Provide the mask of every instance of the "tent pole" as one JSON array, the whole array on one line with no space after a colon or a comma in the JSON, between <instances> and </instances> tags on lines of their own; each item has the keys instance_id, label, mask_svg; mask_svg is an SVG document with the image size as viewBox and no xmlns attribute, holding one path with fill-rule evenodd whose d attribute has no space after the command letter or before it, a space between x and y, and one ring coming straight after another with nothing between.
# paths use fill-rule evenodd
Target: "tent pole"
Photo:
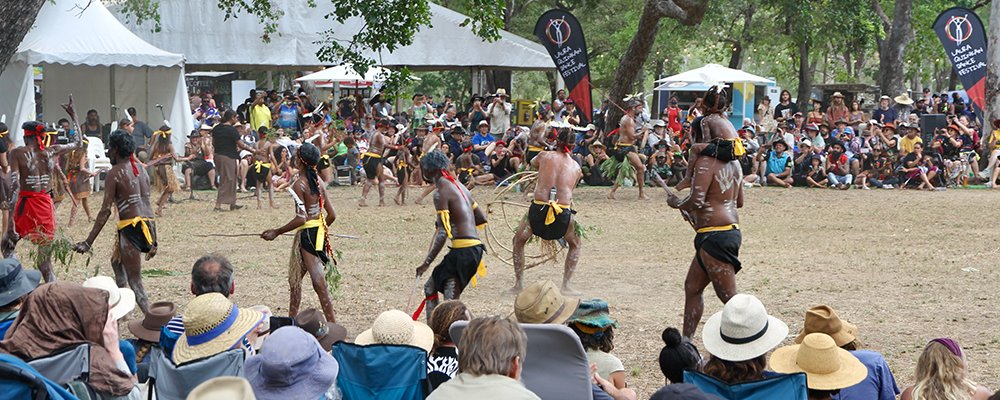
<instances>
[{"instance_id":1,"label":"tent pole","mask_svg":"<svg viewBox=\"0 0 1000 400\"><path fill-rule=\"evenodd\" d=\"M271 69L266 71L266 76L267 84L266 86L269 91L274 89L272 73Z\"/></svg>"}]
</instances>

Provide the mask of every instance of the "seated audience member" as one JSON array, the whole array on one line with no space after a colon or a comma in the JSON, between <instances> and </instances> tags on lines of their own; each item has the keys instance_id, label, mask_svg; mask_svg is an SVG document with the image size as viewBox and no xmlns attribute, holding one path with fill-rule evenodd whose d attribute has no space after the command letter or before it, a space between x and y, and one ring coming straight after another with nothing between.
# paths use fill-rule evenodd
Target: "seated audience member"
<instances>
[{"instance_id":1,"label":"seated audience member","mask_svg":"<svg viewBox=\"0 0 1000 400\"><path fill-rule=\"evenodd\" d=\"M194 296L198 296L209 293L219 293L227 297L231 296L235 288L235 282L233 278L233 266L225 257L220 255L211 254L203 256L194 262L191 273L190 291ZM173 344L180 335L184 333L183 315L176 315L167 324L160 344L166 354L172 354ZM244 345L250 355L253 350L248 341Z\"/></svg>"},{"instance_id":2,"label":"seated audience member","mask_svg":"<svg viewBox=\"0 0 1000 400\"><path fill-rule=\"evenodd\" d=\"M554 282L546 280L534 282L517 295L514 306L514 315L518 322L524 324L553 324L564 325L573 317L581 301L577 298L564 297ZM638 396L633 389L618 389L614 384L592 371L594 382L592 389L594 400L612 399L617 400L630 399L635 400Z\"/></svg>"},{"instance_id":3,"label":"seated audience member","mask_svg":"<svg viewBox=\"0 0 1000 400\"><path fill-rule=\"evenodd\" d=\"M918 142L913 144L913 151L903 157L901 161L900 172L902 172L904 181L899 187L916 187L917 189L934 190L934 185L931 181L938 175L938 168L932 162L930 155L923 153L923 143Z\"/></svg>"},{"instance_id":4,"label":"seated audience member","mask_svg":"<svg viewBox=\"0 0 1000 400\"><path fill-rule=\"evenodd\" d=\"M257 398L264 400L270 399L279 400L304 399L339 400L341 396L336 384L339 369L339 365L330 352L325 351L313 335L295 326L287 326L277 329L268 339L267 344L258 355L247 359L244 370L244 375L249 382Z\"/></svg>"},{"instance_id":5,"label":"seated audience member","mask_svg":"<svg viewBox=\"0 0 1000 400\"><path fill-rule=\"evenodd\" d=\"M709 318L703 328L703 343L710 356L702 369L705 374L731 385L765 378L771 376L765 371L767 366L766 354L784 340L788 333L787 325L775 317L768 315L764 305L754 296L747 294L737 294L726 303L722 310Z\"/></svg>"},{"instance_id":6,"label":"seated audience member","mask_svg":"<svg viewBox=\"0 0 1000 400\"><path fill-rule=\"evenodd\" d=\"M584 158L584 162L582 168L585 183L590 186L611 186L611 181L603 175L600 165L609 158L606 147L601 141L595 141L590 149L590 154Z\"/></svg>"},{"instance_id":7,"label":"seated audience member","mask_svg":"<svg viewBox=\"0 0 1000 400\"><path fill-rule=\"evenodd\" d=\"M456 345L452 340L449 330L452 324L457 321L468 321L473 317L465 304L458 300L450 300L440 303L434 310L430 320L430 327L434 334L434 345L428 357L428 380L432 390L454 377L458 372L458 358Z\"/></svg>"},{"instance_id":8,"label":"seated audience member","mask_svg":"<svg viewBox=\"0 0 1000 400\"><path fill-rule=\"evenodd\" d=\"M848 351L837 347L832 337L822 333L812 333L805 336L801 343L780 348L774 351L769 360L770 367L775 371L781 373L806 373L808 392L809 400L833 400L834 396L839 394L841 389L856 385L865 379L867 371L864 365Z\"/></svg>"},{"instance_id":9,"label":"seated audience member","mask_svg":"<svg viewBox=\"0 0 1000 400\"><path fill-rule=\"evenodd\" d=\"M174 363L180 365L187 362L212 356L241 346L246 336L262 322L263 314L254 310L235 306L227 297L220 293L208 293L195 297L185 308L185 315L183 319L184 332L177 340L172 352Z\"/></svg>"},{"instance_id":10,"label":"seated audience member","mask_svg":"<svg viewBox=\"0 0 1000 400\"><path fill-rule=\"evenodd\" d=\"M7 277L0 282L0 341L17 317L23 301L23 297L27 295L37 287L41 279L41 275L38 270L30 269L25 270L17 259L11 258L0 259L0 277Z\"/></svg>"},{"instance_id":11,"label":"seated audience member","mask_svg":"<svg viewBox=\"0 0 1000 400\"><path fill-rule=\"evenodd\" d=\"M143 318L129 321L127 325L128 330L137 338L128 340L135 349L135 362L137 366L137 375L139 382L146 382L150 360L148 356L154 347L158 347L161 329L176 315L176 305L171 302L157 302L150 305L149 312Z\"/></svg>"},{"instance_id":12,"label":"seated audience member","mask_svg":"<svg viewBox=\"0 0 1000 400\"><path fill-rule=\"evenodd\" d=\"M656 391L650 398L650 400L721 400L716 396L707 394L703 392L695 385L682 383L678 383L665 386Z\"/></svg>"},{"instance_id":13,"label":"seated audience member","mask_svg":"<svg viewBox=\"0 0 1000 400\"><path fill-rule=\"evenodd\" d=\"M867 377L858 384L841 389L838 398L848 400L853 399L894 400L899 393L898 387L888 364L882 355L876 352L862 349L857 327L841 319L833 309L825 305L821 305L810 308L806 312L804 327L801 333L794 341L798 344L802 343L806 336L812 333L822 333L831 337L837 346L849 352L859 360L867 369Z\"/></svg>"},{"instance_id":14,"label":"seated audience member","mask_svg":"<svg viewBox=\"0 0 1000 400\"><path fill-rule=\"evenodd\" d=\"M938 338L930 341L919 357L915 368L914 385L906 388L900 396L900 400L943 399L959 399L986 400L992 395L988 389L973 382L967 376L967 366L961 346L954 340L947 338Z\"/></svg>"},{"instance_id":15,"label":"seated audience member","mask_svg":"<svg viewBox=\"0 0 1000 400\"><path fill-rule=\"evenodd\" d=\"M128 288L119 288L113 278L106 276L96 276L88 279L82 284L83 287L103 290L109 293L108 301L111 308L112 317L116 322L129 313L136 307L136 300L134 292ZM119 346L131 374L136 374L137 370L136 355L136 351L132 344L125 340L119 340Z\"/></svg>"},{"instance_id":16,"label":"seated audience member","mask_svg":"<svg viewBox=\"0 0 1000 400\"><path fill-rule=\"evenodd\" d=\"M355 343L359 345L385 344L414 346L423 349L429 353L432 349L434 342L434 334L430 327L419 321L415 321L403 312L398 310L389 310L380 314L373 323L371 328L363 332L355 338Z\"/></svg>"},{"instance_id":17,"label":"seated audience member","mask_svg":"<svg viewBox=\"0 0 1000 400\"><path fill-rule=\"evenodd\" d=\"M195 387L188 396L186 400L256 400L253 389L245 378L228 376L223 376L210 379Z\"/></svg>"},{"instance_id":18,"label":"seated audience member","mask_svg":"<svg viewBox=\"0 0 1000 400\"><path fill-rule=\"evenodd\" d=\"M527 338L524 332L516 322L500 317L474 318L465 329L459 344L459 374L436 389L427 399L432 400L500 399L507 400L525 399L533 400L541 399L522 385L520 377L527 346Z\"/></svg>"},{"instance_id":19,"label":"seated audience member","mask_svg":"<svg viewBox=\"0 0 1000 400\"><path fill-rule=\"evenodd\" d=\"M844 190L849 189L853 183L853 177L850 172L849 167L849 158L845 153L845 149L843 143L835 140L828 148L826 168L828 183L829 187Z\"/></svg>"},{"instance_id":20,"label":"seated audience member","mask_svg":"<svg viewBox=\"0 0 1000 400\"><path fill-rule=\"evenodd\" d=\"M620 359L610 353L614 350L614 329L617 325L616 321L610 317L608 305L605 301L598 299L581 301L575 313L567 322L569 326L579 338L587 355L588 363L596 365L598 375L614 384L617 389L627 388L625 368Z\"/></svg>"},{"instance_id":21,"label":"seated audience member","mask_svg":"<svg viewBox=\"0 0 1000 400\"><path fill-rule=\"evenodd\" d=\"M789 146L782 139L772 142L770 151L758 153L758 159L762 164L764 171L764 175L767 185L775 185L787 188L791 187L793 182L792 173L793 162L791 153L787 151Z\"/></svg>"},{"instance_id":22,"label":"seated audience member","mask_svg":"<svg viewBox=\"0 0 1000 400\"><path fill-rule=\"evenodd\" d=\"M346 340L347 336L347 332L346 328L334 322L327 322L322 312L315 308L307 308L299 313L294 319L295 325L314 336L325 351L330 352L334 343Z\"/></svg>"},{"instance_id":23,"label":"seated audience member","mask_svg":"<svg viewBox=\"0 0 1000 400\"><path fill-rule=\"evenodd\" d=\"M87 288L72 283L56 282L40 286L24 298L21 310L4 341L0 341L0 353L7 353L25 360L29 360L48 356L70 347L82 344L90 344L90 358L88 386L104 399L120 399L139 400L141 396L135 379L130 372L124 356L120 350L117 324L108 301L109 292L99 289Z\"/></svg>"},{"instance_id":24,"label":"seated audience member","mask_svg":"<svg viewBox=\"0 0 1000 400\"><path fill-rule=\"evenodd\" d=\"M660 368L666 380L666 385L683 383L683 370L700 370L702 359L700 354L697 348L688 338L684 338L676 328L672 327L668 327L663 331L661 335L665 345L661 351L658 359Z\"/></svg>"}]
</instances>

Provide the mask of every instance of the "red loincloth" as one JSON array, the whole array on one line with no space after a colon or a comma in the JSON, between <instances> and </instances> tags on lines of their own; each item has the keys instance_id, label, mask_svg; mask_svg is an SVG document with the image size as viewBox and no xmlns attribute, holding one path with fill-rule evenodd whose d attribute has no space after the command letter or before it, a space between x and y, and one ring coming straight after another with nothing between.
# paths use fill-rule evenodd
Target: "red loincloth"
<instances>
[{"instance_id":1,"label":"red loincloth","mask_svg":"<svg viewBox=\"0 0 1000 400\"><path fill-rule=\"evenodd\" d=\"M14 226L18 235L35 243L51 241L54 236L55 227L53 199L48 193L27 191L21 190L19 195L14 214Z\"/></svg>"}]
</instances>

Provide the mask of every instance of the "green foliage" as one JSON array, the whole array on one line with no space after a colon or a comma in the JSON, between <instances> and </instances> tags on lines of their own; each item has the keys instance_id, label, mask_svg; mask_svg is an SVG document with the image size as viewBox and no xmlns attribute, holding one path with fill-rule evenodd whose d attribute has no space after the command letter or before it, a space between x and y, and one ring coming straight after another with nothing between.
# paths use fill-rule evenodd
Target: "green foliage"
<instances>
[{"instance_id":1,"label":"green foliage","mask_svg":"<svg viewBox=\"0 0 1000 400\"><path fill-rule=\"evenodd\" d=\"M327 282L328 288L333 298L337 299L341 299L340 287L342 280L342 276L337 266L337 260L342 260L342 254L341 250L335 250L333 259L324 266L325 274L325 278Z\"/></svg>"},{"instance_id":2,"label":"green foliage","mask_svg":"<svg viewBox=\"0 0 1000 400\"><path fill-rule=\"evenodd\" d=\"M166 277L183 275L177 271L168 270L153 268L149 268L147 269L143 269L141 272L142 277L147 278Z\"/></svg>"}]
</instances>

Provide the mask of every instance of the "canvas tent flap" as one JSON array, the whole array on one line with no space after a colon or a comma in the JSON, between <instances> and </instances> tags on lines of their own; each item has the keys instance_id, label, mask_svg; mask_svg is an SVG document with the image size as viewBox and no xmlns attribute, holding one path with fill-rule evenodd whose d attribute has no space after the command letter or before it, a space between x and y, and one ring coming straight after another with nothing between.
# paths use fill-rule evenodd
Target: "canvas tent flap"
<instances>
[{"instance_id":1,"label":"canvas tent flap","mask_svg":"<svg viewBox=\"0 0 1000 400\"><path fill-rule=\"evenodd\" d=\"M347 40L362 27L360 18L351 18L342 25L324 17L333 11L333 5L324 1L316 2L317 8L304 7L304 2L296 0L271 0L272 4L283 14L277 22L279 33L270 35L270 43L261 41L262 27L254 16L240 12L228 20L215 2L198 0L159 0L161 32L152 32L152 21L137 25L126 20L126 25L140 37L161 48L186 55L187 65L207 69L288 68L310 69L329 64L317 58L319 33L329 29L335 32L338 39ZM554 70L555 66L544 47L539 44L508 32L502 32L500 41L484 42L467 27L460 26L466 16L430 2L431 23L417 31L413 44L380 54L370 54L379 66L390 67L406 66L416 70L429 70L467 68L486 68L528 70ZM207 38L240 38L228 46L219 46L218 42Z\"/></svg>"},{"instance_id":2,"label":"canvas tent flap","mask_svg":"<svg viewBox=\"0 0 1000 400\"><path fill-rule=\"evenodd\" d=\"M773 84L776 83L772 80L739 70L733 69L716 64L706 64L708 65L665 78L657 80L656 85L673 82L725 83L740 82L749 82L761 85Z\"/></svg>"},{"instance_id":3,"label":"canvas tent flap","mask_svg":"<svg viewBox=\"0 0 1000 400\"><path fill-rule=\"evenodd\" d=\"M46 1L36 19L35 24L19 45L13 60L31 64L50 63L54 64L85 65L159 66L163 67L180 66L184 61L183 56L159 49L140 39L119 22L99 1L90 2L86 0L59 0L54 2Z\"/></svg>"}]
</instances>

